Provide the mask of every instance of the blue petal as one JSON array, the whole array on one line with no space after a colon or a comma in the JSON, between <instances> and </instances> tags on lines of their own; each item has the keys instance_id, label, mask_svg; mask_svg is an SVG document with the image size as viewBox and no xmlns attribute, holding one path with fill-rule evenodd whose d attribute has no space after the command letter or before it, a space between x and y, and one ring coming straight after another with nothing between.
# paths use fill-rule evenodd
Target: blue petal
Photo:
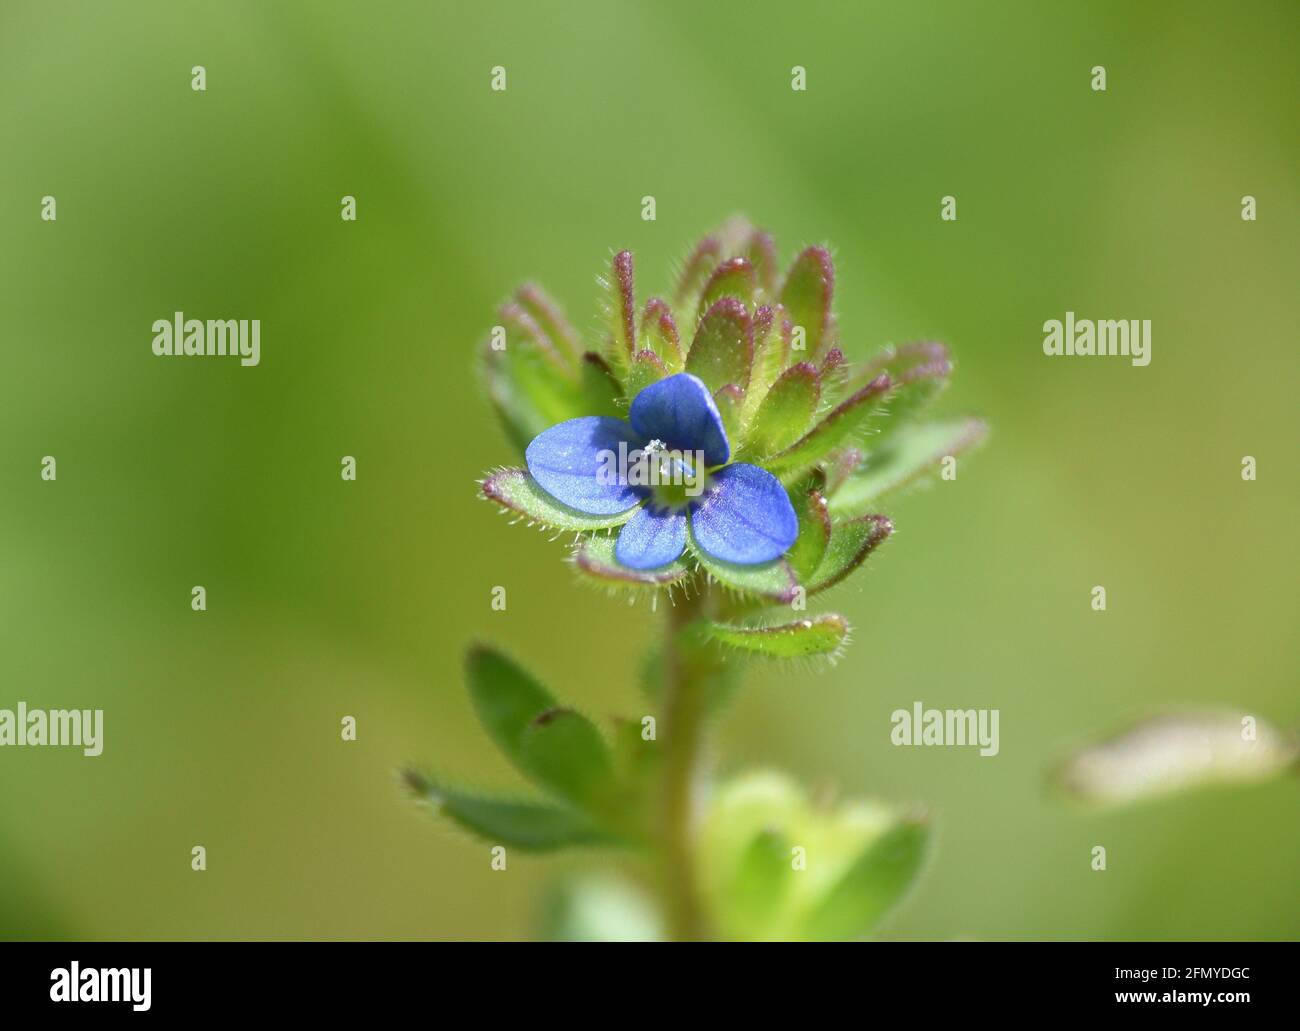
<instances>
[{"instance_id":1,"label":"blue petal","mask_svg":"<svg viewBox=\"0 0 1300 1031\"><path fill-rule=\"evenodd\" d=\"M629 415L631 423L644 442L660 439L671 449L704 452L706 466L723 465L730 456L730 447L719 411L708 389L700 379L688 373L680 373L658 381L642 390L631 403Z\"/></svg>"},{"instance_id":2,"label":"blue petal","mask_svg":"<svg viewBox=\"0 0 1300 1031\"><path fill-rule=\"evenodd\" d=\"M647 507L639 510L621 529L615 547L615 558L629 569L646 570L661 567L677 559L685 549L687 517L685 513Z\"/></svg>"},{"instance_id":3,"label":"blue petal","mask_svg":"<svg viewBox=\"0 0 1300 1031\"><path fill-rule=\"evenodd\" d=\"M626 443L629 454L640 445L631 427L626 421L604 416L590 416L569 420L547 429L532 440L526 449L525 458L529 473L545 491L564 504L582 513L593 515L614 515L635 506L642 498L642 493L625 483L601 482L597 475L602 467L602 455L608 452L618 455L619 443Z\"/></svg>"},{"instance_id":4,"label":"blue petal","mask_svg":"<svg viewBox=\"0 0 1300 1031\"><path fill-rule=\"evenodd\" d=\"M798 536L798 520L787 493L778 479L764 469L745 463L734 463L714 474L712 488L691 514L691 531L697 545L714 558L727 562L747 565L764 563L776 559L792 546Z\"/></svg>"}]
</instances>

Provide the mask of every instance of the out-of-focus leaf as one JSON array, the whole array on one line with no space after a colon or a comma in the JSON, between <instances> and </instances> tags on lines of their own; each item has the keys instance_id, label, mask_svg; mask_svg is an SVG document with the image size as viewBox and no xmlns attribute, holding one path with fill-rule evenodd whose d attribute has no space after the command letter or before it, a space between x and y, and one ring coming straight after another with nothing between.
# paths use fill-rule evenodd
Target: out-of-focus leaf
<instances>
[{"instance_id":1,"label":"out-of-focus leaf","mask_svg":"<svg viewBox=\"0 0 1300 1031\"><path fill-rule=\"evenodd\" d=\"M647 301L642 314L640 339L643 348L650 348L656 352L670 373L681 372L684 366L684 354L682 350L679 332L672 310L661 298L652 298Z\"/></svg>"},{"instance_id":2,"label":"out-of-focus leaf","mask_svg":"<svg viewBox=\"0 0 1300 1031\"><path fill-rule=\"evenodd\" d=\"M701 881L722 937L788 940L860 936L900 895L909 871L914 874L909 826L917 824L893 807L862 801L848 802L834 808L812 803L797 785L780 773L755 770L726 780L713 792L701 829L700 851ZM764 884L768 904L755 906L754 892L747 885ZM833 919L839 907L845 910L839 923Z\"/></svg>"},{"instance_id":3,"label":"out-of-focus leaf","mask_svg":"<svg viewBox=\"0 0 1300 1031\"><path fill-rule=\"evenodd\" d=\"M850 475L828 499L833 517L852 516L863 513L882 496L908 485L937 469L945 456L957 456L981 442L987 434L986 424L980 419L967 417L952 420L901 427L877 448L873 448L861 466Z\"/></svg>"},{"instance_id":4,"label":"out-of-focus leaf","mask_svg":"<svg viewBox=\"0 0 1300 1031\"><path fill-rule=\"evenodd\" d=\"M768 460L765 464L768 469L786 479L811 468L863 432L870 418L880 411L882 400L890 388L887 374L883 374L836 407L798 441Z\"/></svg>"},{"instance_id":5,"label":"out-of-focus leaf","mask_svg":"<svg viewBox=\"0 0 1300 1031\"><path fill-rule=\"evenodd\" d=\"M759 627L746 627L706 622L701 625L701 631L706 637L730 648L773 658L785 659L836 653L844 643L850 630L847 621L839 614L825 614L785 624Z\"/></svg>"},{"instance_id":6,"label":"out-of-focus leaf","mask_svg":"<svg viewBox=\"0 0 1300 1031\"><path fill-rule=\"evenodd\" d=\"M607 874L588 873L566 879L552 890L544 908L541 938L550 941L579 942L644 942L665 940L663 921L651 900L640 890L620 879Z\"/></svg>"},{"instance_id":7,"label":"out-of-focus leaf","mask_svg":"<svg viewBox=\"0 0 1300 1031\"><path fill-rule=\"evenodd\" d=\"M838 880L800 922L801 937L813 940L843 940L863 937L900 901L919 874L924 862L929 835L928 823L919 819L910 818L902 820L865 848Z\"/></svg>"},{"instance_id":8,"label":"out-of-focus leaf","mask_svg":"<svg viewBox=\"0 0 1300 1031\"><path fill-rule=\"evenodd\" d=\"M778 270L778 259L774 241L771 235L761 230L753 230L745 247L745 254L755 270L759 286L769 295L774 292Z\"/></svg>"},{"instance_id":9,"label":"out-of-focus leaf","mask_svg":"<svg viewBox=\"0 0 1300 1031\"><path fill-rule=\"evenodd\" d=\"M583 538L573 552L573 564L584 574L608 586L657 588L668 587L683 583L691 574L691 569L680 559L662 568L651 570L632 570L617 562L614 552L616 539L613 535L595 534Z\"/></svg>"},{"instance_id":10,"label":"out-of-focus leaf","mask_svg":"<svg viewBox=\"0 0 1300 1031\"><path fill-rule=\"evenodd\" d=\"M615 781L609 748L599 730L584 716L568 708L552 708L536 716L523 731L519 741L519 756L523 772L542 789L582 810L595 813L608 813L608 804L614 795Z\"/></svg>"},{"instance_id":11,"label":"out-of-focus leaf","mask_svg":"<svg viewBox=\"0 0 1300 1031\"><path fill-rule=\"evenodd\" d=\"M719 905L724 908L723 922L736 936L751 940L761 940L766 936L775 918L783 907L791 888L791 844L779 831L761 830L740 855L730 879L720 894Z\"/></svg>"},{"instance_id":12,"label":"out-of-focus leaf","mask_svg":"<svg viewBox=\"0 0 1300 1031\"><path fill-rule=\"evenodd\" d=\"M833 523L828 544L816 571L807 580L807 594L811 596L840 582L856 569L893 531L892 521L882 515L867 515Z\"/></svg>"},{"instance_id":13,"label":"out-of-focus leaf","mask_svg":"<svg viewBox=\"0 0 1300 1031\"><path fill-rule=\"evenodd\" d=\"M485 497L531 521L556 530L582 532L608 528L620 525L630 519L636 508L611 516L592 516L565 506L545 492L524 468L508 468L494 471L482 480L481 489Z\"/></svg>"},{"instance_id":14,"label":"out-of-focus leaf","mask_svg":"<svg viewBox=\"0 0 1300 1031\"><path fill-rule=\"evenodd\" d=\"M477 645L468 652L466 660L466 677L469 694L479 720L493 741L506 757L523 772L526 766L521 750L521 742L525 731L539 716L557 707L557 701L543 686L517 664L494 649Z\"/></svg>"},{"instance_id":15,"label":"out-of-focus leaf","mask_svg":"<svg viewBox=\"0 0 1300 1031\"><path fill-rule=\"evenodd\" d=\"M697 306L697 313L700 318L719 300L725 297L735 298L747 307L751 306L756 292L757 282L755 270L747 258L737 257L728 259L717 266L706 283Z\"/></svg>"},{"instance_id":16,"label":"out-of-focus leaf","mask_svg":"<svg viewBox=\"0 0 1300 1031\"><path fill-rule=\"evenodd\" d=\"M583 415L609 416L620 419L626 417L626 405L620 403L623 397L623 387L606 361L599 355L593 352L586 352L581 357L579 367L582 401L581 406Z\"/></svg>"},{"instance_id":17,"label":"out-of-focus leaf","mask_svg":"<svg viewBox=\"0 0 1300 1031\"><path fill-rule=\"evenodd\" d=\"M698 377L713 393L728 384L736 384L743 389L748 386L753 356L752 326L744 305L736 299L727 297L716 302L701 319L687 357L685 370Z\"/></svg>"},{"instance_id":18,"label":"out-of-focus leaf","mask_svg":"<svg viewBox=\"0 0 1300 1031\"><path fill-rule=\"evenodd\" d=\"M1263 782L1297 769L1300 751L1295 735L1281 732L1253 716L1229 713L1186 712L1165 714L1141 721L1106 740L1077 750L1057 769L1056 782L1068 793L1079 800L1101 806L1119 805L1207 786Z\"/></svg>"},{"instance_id":19,"label":"out-of-focus leaf","mask_svg":"<svg viewBox=\"0 0 1300 1031\"><path fill-rule=\"evenodd\" d=\"M500 316L505 335L503 350L494 349L489 341L483 348L483 372L488 395L512 442L522 450L533 437L556 423L585 414L582 388L577 371L559 352L526 311L514 303L503 306Z\"/></svg>"},{"instance_id":20,"label":"out-of-focus leaf","mask_svg":"<svg viewBox=\"0 0 1300 1031\"><path fill-rule=\"evenodd\" d=\"M683 265L675 297L679 310L698 296L708 278L721 259L721 243L715 236L708 236L701 240Z\"/></svg>"},{"instance_id":21,"label":"out-of-focus leaf","mask_svg":"<svg viewBox=\"0 0 1300 1031\"><path fill-rule=\"evenodd\" d=\"M495 798L437 782L428 776L409 770L404 772L404 778L412 792L436 812L491 845L501 845L531 852L544 852L566 847L616 843L613 838L580 814L541 802Z\"/></svg>"},{"instance_id":22,"label":"out-of-focus leaf","mask_svg":"<svg viewBox=\"0 0 1300 1031\"><path fill-rule=\"evenodd\" d=\"M582 344L580 336L567 319L559 305L537 284L527 283L519 288L515 296L516 302L571 361L576 361L582 352Z\"/></svg>"},{"instance_id":23,"label":"out-of-focus leaf","mask_svg":"<svg viewBox=\"0 0 1300 1031\"><path fill-rule=\"evenodd\" d=\"M817 358L829 340L831 328L831 311L834 283L833 261L825 248L811 247L803 251L792 263L780 293L780 300L794 326L803 326L806 334L806 344L809 360Z\"/></svg>"},{"instance_id":24,"label":"out-of-focus leaf","mask_svg":"<svg viewBox=\"0 0 1300 1031\"><path fill-rule=\"evenodd\" d=\"M746 451L760 458L780 452L800 439L807 430L814 417L820 397L820 379L817 368L808 363L799 363L788 368L780 375L759 404L750 425L746 445Z\"/></svg>"}]
</instances>

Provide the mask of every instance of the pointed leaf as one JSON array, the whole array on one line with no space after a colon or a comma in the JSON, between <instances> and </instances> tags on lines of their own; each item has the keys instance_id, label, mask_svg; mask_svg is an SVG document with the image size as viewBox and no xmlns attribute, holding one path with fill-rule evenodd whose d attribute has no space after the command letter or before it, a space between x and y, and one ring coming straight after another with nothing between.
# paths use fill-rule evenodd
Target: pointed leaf
<instances>
[{"instance_id":1,"label":"pointed leaf","mask_svg":"<svg viewBox=\"0 0 1300 1031\"><path fill-rule=\"evenodd\" d=\"M837 517L859 515L886 494L906 486L937 469L944 457L958 455L981 442L987 434L986 424L980 419L967 417L947 421L901 427L877 448L873 448L861 466L850 475L829 499L832 515Z\"/></svg>"},{"instance_id":2,"label":"pointed leaf","mask_svg":"<svg viewBox=\"0 0 1300 1031\"><path fill-rule=\"evenodd\" d=\"M919 874L924 863L929 837L929 826L924 820L911 819L900 822L868 846L804 919L801 930L803 937L813 940L847 940L863 937L900 901Z\"/></svg>"},{"instance_id":3,"label":"pointed leaf","mask_svg":"<svg viewBox=\"0 0 1300 1031\"><path fill-rule=\"evenodd\" d=\"M1139 722L1109 739L1078 750L1056 771L1056 783L1078 800L1101 806L1115 806L1213 785L1246 784L1266 781L1299 769L1300 751L1295 734L1285 734L1254 717L1237 713L1191 712L1162 714Z\"/></svg>"},{"instance_id":4,"label":"pointed leaf","mask_svg":"<svg viewBox=\"0 0 1300 1031\"><path fill-rule=\"evenodd\" d=\"M751 423L746 444L747 451L760 458L775 454L791 446L803 436L814 418L820 397L820 380L817 369L809 363L800 363L787 368L773 384L759 405Z\"/></svg>"},{"instance_id":5,"label":"pointed leaf","mask_svg":"<svg viewBox=\"0 0 1300 1031\"><path fill-rule=\"evenodd\" d=\"M672 311L666 302L659 298L651 298L647 302L643 311L640 332L641 347L654 350L672 374L684 369L684 357L677 325Z\"/></svg>"},{"instance_id":6,"label":"pointed leaf","mask_svg":"<svg viewBox=\"0 0 1300 1031\"><path fill-rule=\"evenodd\" d=\"M706 637L730 648L774 658L790 659L837 652L846 642L850 629L846 620L837 614L824 614L817 617L780 625L757 627L746 627L706 622L701 625L701 631Z\"/></svg>"},{"instance_id":7,"label":"pointed leaf","mask_svg":"<svg viewBox=\"0 0 1300 1031\"><path fill-rule=\"evenodd\" d=\"M741 434L743 413L746 395L741 387L733 383L725 385L714 394L714 401L723 422L724 429L729 441L739 440Z\"/></svg>"},{"instance_id":8,"label":"pointed leaf","mask_svg":"<svg viewBox=\"0 0 1300 1031\"><path fill-rule=\"evenodd\" d=\"M770 471L786 478L810 468L829 456L833 451L847 444L863 433L869 420L880 411L883 399L889 388L888 374L883 374L836 407L801 439L764 463Z\"/></svg>"},{"instance_id":9,"label":"pointed leaf","mask_svg":"<svg viewBox=\"0 0 1300 1031\"><path fill-rule=\"evenodd\" d=\"M610 276L600 281L606 292L605 311L610 344L610 359L616 369L625 369L637 349L636 341L633 257L630 251L624 250L614 256Z\"/></svg>"},{"instance_id":10,"label":"pointed leaf","mask_svg":"<svg viewBox=\"0 0 1300 1031\"><path fill-rule=\"evenodd\" d=\"M752 325L744 305L734 298L723 298L714 304L701 319L687 357L685 369L699 378L713 393L731 382L743 388L748 386L753 357Z\"/></svg>"},{"instance_id":11,"label":"pointed leaf","mask_svg":"<svg viewBox=\"0 0 1300 1031\"><path fill-rule=\"evenodd\" d=\"M542 489L524 468L506 468L491 473L482 481L481 488L483 496L528 520L556 530L582 532L618 526L630 519L636 508L610 516L592 516L565 506Z\"/></svg>"},{"instance_id":12,"label":"pointed leaf","mask_svg":"<svg viewBox=\"0 0 1300 1031\"><path fill-rule=\"evenodd\" d=\"M430 805L433 810L491 845L502 845L526 851L543 852L566 847L616 843L607 833L597 828L584 816L546 803L490 797L441 783L414 771L404 771L404 777L408 786L420 800Z\"/></svg>"},{"instance_id":13,"label":"pointed leaf","mask_svg":"<svg viewBox=\"0 0 1300 1031\"><path fill-rule=\"evenodd\" d=\"M892 521L882 515L867 515L854 519L841 521L833 525L825 552L816 570L808 580L807 594L811 596L835 585L852 573L893 531Z\"/></svg>"},{"instance_id":14,"label":"pointed leaf","mask_svg":"<svg viewBox=\"0 0 1300 1031\"><path fill-rule=\"evenodd\" d=\"M780 294L780 300L786 309L793 325L803 327L806 334L806 347L810 358L818 357L829 340L831 328L831 310L834 280L833 263L829 254L824 248L810 246L797 257L790 268Z\"/></svg>"}]
</instances>

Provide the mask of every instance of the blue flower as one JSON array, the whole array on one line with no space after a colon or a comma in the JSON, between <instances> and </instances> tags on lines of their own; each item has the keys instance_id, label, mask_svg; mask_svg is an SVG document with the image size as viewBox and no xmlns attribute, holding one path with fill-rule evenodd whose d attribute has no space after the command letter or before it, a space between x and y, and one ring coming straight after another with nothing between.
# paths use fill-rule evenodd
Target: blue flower
<instances>
[{"instance_id":1,"label":"blue flower","mask_svg":"<svg viewBox=\"0 0 1300 1031\"><path fill-rule=\"evenodd\" d=\"M756 465L730 461L731 448L720 413L705 383L691 373L678 373L644 388L631 402L628 421L607 416L590 416L567 420L542 432L531 441L524 454L530 475L549 495L576 511L601 517L632 513L620 531L614 553L619 562L634 570L654 569L669 564L684 554L689 534L696 547L719 561L743 565L763 564L779 558L796 542L799 522L786 490L775 476ZM608 455L619 451L622 444L628 452L660 448L703 454L708 483L698 497L666 501L654 488L599 475Z\"/></svg>"}]
</instances>

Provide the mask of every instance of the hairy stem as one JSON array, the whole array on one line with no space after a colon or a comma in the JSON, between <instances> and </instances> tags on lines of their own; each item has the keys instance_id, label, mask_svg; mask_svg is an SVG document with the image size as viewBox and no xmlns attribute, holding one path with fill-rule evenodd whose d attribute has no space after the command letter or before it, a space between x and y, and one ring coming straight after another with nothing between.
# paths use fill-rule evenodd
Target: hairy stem
<instances>
[{"instance_id":1,"label":"hairy stem","mask_svg":"<svg viewBox=\"0 0 1300 1031\"><path fill-rule=\"evenodd\" d=\"M664 757L658 815L663 864L662 877L670 931L675 940L702 940L708 936L707 922L700 896L695 850L697 831L697 794L703 748L706 694L709 666L696 643L690 640L687 628L702 616L707 597L701 585L695 597L679 597L670 609L663 666L664 681L662 698Z\"/></svg>"}]
</instances>

